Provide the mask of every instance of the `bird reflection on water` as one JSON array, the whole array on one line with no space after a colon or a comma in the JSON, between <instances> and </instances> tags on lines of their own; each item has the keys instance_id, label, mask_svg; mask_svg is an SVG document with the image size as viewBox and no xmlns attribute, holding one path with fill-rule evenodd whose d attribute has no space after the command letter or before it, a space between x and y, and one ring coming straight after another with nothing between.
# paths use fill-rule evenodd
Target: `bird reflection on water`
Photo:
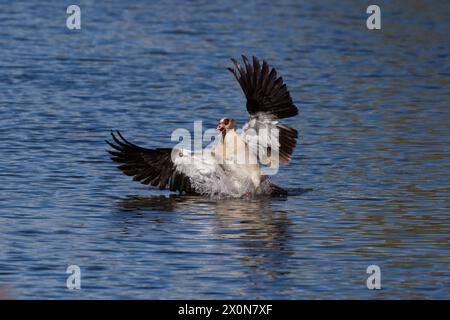
<instances>
[{"instance_id":1,"label":"bird reflection on water","mask_svg":"<svg viewBox=\"0 0 450 320\"><path fill-rule=\"evenodd\" d=\"M216 200L194 196L175 195L163 196L142 196L130 195L118 201L117 205L121 213L135 218L152 216L151 221L155 223L176 223L172 219L176 219L170 213L185 215L196 220L201 225L200 229L213 241L214 251L220 252L229 251L236 253L242 264L249 268L248 274L252 275L260 271L272 276L285 274L287 265L287 258L293 254L293 250L286 244L292 224L287 212L283 208L286 198L258 198L249 200L243 199L236 199ZM298 194L309 190L297 190Z\"/></svg>"}]
</instances>

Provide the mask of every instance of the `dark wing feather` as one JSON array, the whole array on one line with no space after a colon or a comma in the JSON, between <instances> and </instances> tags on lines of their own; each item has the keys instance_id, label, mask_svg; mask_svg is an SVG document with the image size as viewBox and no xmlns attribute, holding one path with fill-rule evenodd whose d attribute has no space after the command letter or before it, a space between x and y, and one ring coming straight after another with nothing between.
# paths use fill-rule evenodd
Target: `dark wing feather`
<instances>
[{"instance_id":1,"label":"dark wing feather","mask_svg":"<svg viewBox=\"0 0 450 320\"><path fill-rule=\"evenodd\" d=\"M176 152L176 149L165 148L149 149L140 147L134 144L129 142L117 130L117 136L111 131L112 142L106 141L113 150L107 150L111 155L112 160L120 164L118 167L123 173L129 176L133 176L133 180L138 181L146 185L158 186L160 190L169 187L170 191L176 191L190 193L194 193L191 187L190 178L175 169L171 156L172 152Z\"/></svg>"},{"instance_id":2,"label":"dark wing feather","mask_svg":"<svg viewBox=\"0 0 450 320\"><path fill-rule=\"evenodd\" d=\"M276 124L279 131L279 144L280 142L279 150L279 159L281 164L287 164L291 160L292 154L296 146L298 134L296 129L290 127L286 125L280 124Z\"/></svg>"},{"instance_id":3,"label":"dark wing feather","mask_svg":"<svg viewBox=\"0 0 450 320\"><path fill-rule=\"evenodd\" d=\"M282 77L278 77L277 72L275 68L270 69L266 61L263 61L262 66L256 57L252 56L252 66L246 56L242 56L244 68L236 59L231 59L235 67L234 69L228 68L233 74L240 85L247 99L246 107L251 119L256 119L257 121L251 128L258 131L260 126L266 128L264 124L258 125L265 121L260 114L265 114L274 119L288 118L298 114L298 110L293 102L287 87L283 82ZM274 126L279 130L279 159L282 164L288 163L291 159L292 154L297 142L298 133L295 129L283 124L278 123ZM271 153L268 147L267 154Z\"/></svg>"},{"instance_id":4,"label":"dark wing feather","mask_svg":"<svg viewBox=\"0 0 450 320\"><path fill-rule=\"evenodd\" d=\"M256 57L253 57L253 65L251 65L246 57L242 56L243 62L245 67L242 67L240 63L234 59L231 59L236 69L228 68L229 71L232 72L239 83L247 99L247 109L251 116L259 112L270 114L280 119L294 116L298 114L298 110L293 102L288 90L281 77L278 77L275 68L272 68L269 73L269 65L264 61L262 67Z\"/></svg>"}]
</instances>

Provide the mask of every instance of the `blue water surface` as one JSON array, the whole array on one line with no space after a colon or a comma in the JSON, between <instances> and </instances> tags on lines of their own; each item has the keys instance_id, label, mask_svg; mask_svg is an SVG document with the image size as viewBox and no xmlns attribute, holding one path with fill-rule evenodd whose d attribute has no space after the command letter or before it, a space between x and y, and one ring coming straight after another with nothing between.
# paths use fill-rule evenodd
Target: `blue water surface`
<instances>
[{"instance_id":1,"label":"blue water surface","mask_svg":"<svg viewBox=\"0 0 450 320\"><path fill-rule=\"evenodd\" d=\"M450 65L450 5L445 1L377 1L382 13L382 30L367 30L366 25L368 1L206 1L74 1L81 9L81 30L66 29L66 8L70 3L55 1L0 1L0 295L23 299L76 299L89 298L160 299L222 298L253 299L392 299L450 298L449 139ZM215 127L218 119L226 115L234 117L241 126L247 118L244 95L227 68L241 53L266 59L283 77L301 114L285 122L299 130L299 142L291 163L280 170L274 181L292 192L287 199L221 200L173 195L138 184L116 169L105 150L110 129L118 129L133 142L146 147L173 147L170 135L177 127L193 131L193 120L203 120L204 130ZM81 290L66 289L66 267L77 264L81 269ZM367 267L374 264L381 268L381 290L366 289Z\"/></svg>"}]
</instances>

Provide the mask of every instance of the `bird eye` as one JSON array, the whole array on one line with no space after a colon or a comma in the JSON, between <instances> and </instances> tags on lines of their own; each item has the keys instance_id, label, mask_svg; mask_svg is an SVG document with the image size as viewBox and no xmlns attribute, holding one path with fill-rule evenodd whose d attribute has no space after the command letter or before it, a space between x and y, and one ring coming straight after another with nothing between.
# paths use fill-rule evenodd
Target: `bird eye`
<instances>
[{"instance_id":1,"label":"bird eye","mask_svg":"<svg viewBox=\"0 0 450 320\"><path fill-rule=\"evenodd\" d=\"M224 119L224 124L227 125L229 124L230 120L228 119Z\"/></svg>"},{"instance_id":2,"label":"bird eye","mask_svg":"<svg viewBox=\"0 0 450 320\"><path fill-rule=\"evenodd\" d=\"M181 152L180 151L178 155L180 156L178 157L183 157L183 153Z\"/></svg>"}]
</instances>

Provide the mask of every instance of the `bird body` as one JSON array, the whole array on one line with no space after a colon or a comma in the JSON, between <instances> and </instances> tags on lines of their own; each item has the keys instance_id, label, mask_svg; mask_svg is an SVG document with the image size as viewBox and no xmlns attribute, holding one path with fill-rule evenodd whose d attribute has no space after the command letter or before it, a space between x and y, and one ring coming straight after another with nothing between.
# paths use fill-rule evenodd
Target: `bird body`
<instances>
[{"instance_id":1,"label":"bird body","mask_svg":"<svg viewBox=\"0 0 450 320\"><path fill-rule=\"evenodd\" d=\"M261 172L259 164L255 161L251 161L249 158L252 154L248 145L239 134L238 135L235 129L227 130L226 135L222 135L221 139L219 139L219 142L212 151L212 153L219 163L223 163L224 168L232 175L246 179L250 179L255 189L259 186L261 179Z\"/></svg>"},{"instance_id":2,"label":"bird body","mask_svg":"<svg viewBox=\"0 0 450 320\"><path fill-rule=\"evenodd\" d=\"M221 197L240 197L248 195L267 195L278 196L288 194L285 190L273 184L266 175L262 174L262 167L278 169L278 165L289 163L297 140L297 130L280 123L280 119L295 116L298 112L281 77L277 77L275 68L270 71L266 61L262 66L254 56L252 66L243 55L244 67L232 58L236 69L229 68L239 83L247 99L247 110L250 114L250 119L244 126L241 134L237 134L235 120L227 117L220 119L217 129L220 133L218 141L213 147L198 151L193 151L180 148L163 148L151 149L143 148L129 142L117 131L117 136L112 132L113 143L106 141L114 149L109 151L113 161L120 163L119 167L126 175L133 176L134 180L164 189L168 187L171 191L200 194Z\"/></svg>"}]
</instances>

